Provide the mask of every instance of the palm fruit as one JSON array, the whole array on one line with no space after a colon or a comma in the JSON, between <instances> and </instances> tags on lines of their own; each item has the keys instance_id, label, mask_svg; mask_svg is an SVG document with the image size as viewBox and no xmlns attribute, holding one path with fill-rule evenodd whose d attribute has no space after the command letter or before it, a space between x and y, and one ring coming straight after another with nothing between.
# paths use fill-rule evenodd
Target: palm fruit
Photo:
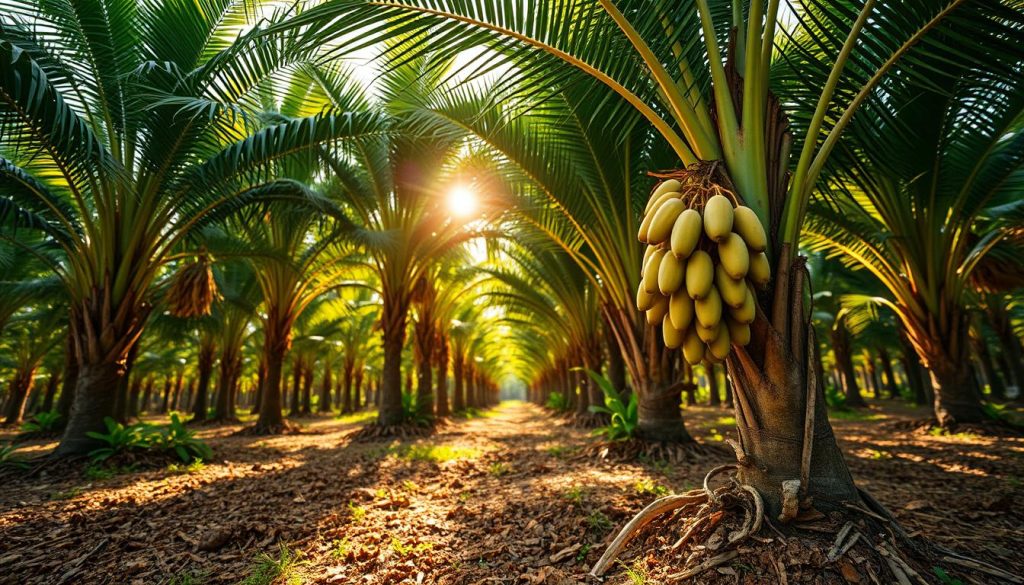
<instances>
[{"instance_id":1,"label":"palm fruit","mask_svg":"<svg viewBox=\"0 0 1024 585\"><path fill-rule=\"evenodd\" d=\"M679 290L671 296L669 304L669 315L675 328L684 331L688 329L694 318L694 302L685 291Z\"/></svg>"},{"instance_id":2,"label":"palm fruit","mask_svg":"<svg viewBox=\"0 0 1024 585\"><path fill-rule=\"evenodd\" d=\"M746 296L746 283L741 279L734 279L728 275L721 263L715 267L715 284L721 297L722 302L729 307L735 308L742 305Z\"/></svg>"},{"instance_id":3,"label":"palm fruit","mask_svg":"<svg viewBox=\"0 0 1024 585\"><path fill-rule=\"evenodd\" d=\"M713 365L717 364L722 363L723 360L716 358L710 351L706 351L704 358L704 363L708 365Z\"/></svg>"},{"instance_id":4,"label":"palm fruit","mask_svg":"<svg viewBox=\"0 0 1024 585\"><path fill-rule=\"evenodd\" d=\"M682 185L678 180L672 179L668 179L659 184L652 193L645 209L645 214L650 213L651 209L655 208L654 203L663 195L667 193L676 193L678 197L679 192Z\"/></svg>"},{"instance_id":5,"label":"palm fruit","mask_svg":"<svg viewBox=\"0 0 1024 585\"><path fill-rule=\"evenodd\" d=\"M745 277L749 269L750 258L748 249L742 238L733 231L720 242L718 248L719 262L729 276L735 279L741 279Z\"/></svg>"},{"instance_id":6,"label":"palm fruit","mask_svg":"<svg viewBox=\"0 0 1024 585\"><path fill-rule=\"evenodd\" d=\"M666 315L663 320L662 325L663 339L665 344L668 348L673 349L680 347L683 343L685 338L685 330L679 330L673 325L668 315Z\"/></svg>"},{"instance_id":7,"label":"palm fruit","mask_svg":"<svg viewBox=\"0 0 1024 585\"><path fill-rule=\"evenodd\" d=\"M673 254L681 259L688 258L693 252L702 234L702 220L699 212L693 209L686 209L677 218L671 232L670 239L670 247Z\"/></svg>"},{"instance_id":8,"label":"palm fruit","mask_svg":"<svg viewBox=\"0 0 1024 585\"><path fill-rule=\"evenodd\" d=\"M641 267L642 272L645 266L646 267L648 261L653 253L658 247L648 245L650 246L645 247L644 255L642 261Z\"/></svg>"},{"instance_id":9,"label":"palm fruit","mask_svg":"<svg viewBox=\"0 0 1024 585\"><path fill-rule=\"evenodd\" d=\"M662 249L657 249L652 254L647 264L644 268L641 281L645 283L645 290L649 293L653 294L658 292L658 274L662 258L667 252Z\"/></svg>"},{"instance_id":10,"label":"palm fruit","mask_svg":"<svg viewBox=\"0 0 1024 585\"><path fill-rule=\"evenodd\" d=\"M732 232L734 217L733 206L730 200L722 195L715 195L708 200L704 208L703 223L705 232L709 238L718 243L725 238Z\"/></svg>"},{"instance_id":11,"label":"palm fruit","mask_svg":"<svg viewBox=\"0 0 1024 585\"><path fill-rule=\"evenodd\" d=\"M697 334L696 329L692 327L687 330L684 340L683 347L683 353L684 357L689 364L695 365L703 359L705 352L705 344Z\"/></svg>"},{"instance_id":12,"label":"palm fruit","mask_svg":"<svg viewBox=\"0 0 1024 585\"><path fill-rule=\"evenodd\" d=\"M640 242L646 243L648 242L647 235L648 229L652 219L654 215L650 214L647 214L643 216L640 224L637 237Z\"/></svg>"},{"instance_id":13,"label":"palm fruit","mask_svg":"<svg viewBox=\"0 0 1024 585\"><path fill-rule=\"evenodd\" d=\"M637 309L640 311L645 311L651 308L655 300L655 296L647 292L645 283L642 279L637 291L636 302Z\"/></svg>"},{"instance_id":14,"label":"palm fruit","mask_svg":"<svg viewBox=\"0 0 1024 585\"><path fill-rule=\"evenodd\" d=\"M676 220L683 211L686 210L686 204L679 199L671 198L659 206L654 213L647 232L647 241L651 244L659 244L667 240L671 233Z\"/></svg>"},{"instance_id":15,"label":"palm fruit","mask_svg":"<svg viewBox=\"0 0 1024 585\"><path fill-rule=\"evenodd\" d=\"M658 286L660 291L663 295L668 296L677 291L682 285L685 275L685 261L680 260L670 253L666 253L662 256L658 274Z\"/></svg>"},{"instance_id":16,"label":"palm fruit","mask_svg":"<svg viewBox=\"0 0 1024 585\"><path fill-rule=\"evenodd\" d=\"M738 323L747 324L752 323L755 317L756 307L756 298L753 291L748 284L748 291L742 306L731 310L731 315Z\"/></svg>"},{"instance_id":17,"label":"palm fruit","mask_svg":"<svg viewBox=\"0 0 1024 585\"><path fill-rule=\"evenodd\" d=\"M648 324L652 325L661 324L668 311L669 299L666 297L657 295L651 308L646 311L646 317Z\"/></svg>"},{"instance_id":18,"label":"palm fruit","mask_svg":"<svg viewBox=\"0 0 1024 585\"><path fill-rule=\"evenodd\" d=\"M725 320L729 332L730 338L732 343L742 346L749 344L751 336L750 326L746 324L740 323L730 316Z\"/></svg>"},{"instance_id":19,"label":"palm fruit","mask_svg":"<svg viewBox=\"0 0 1024 585\"><path fill-rule=\"evenodd\" d=\"M709 343L717 337L719 327L722 327L721 322L712 327L704 327L698 320L694 325L694 329L695 329L699 338L705 343Z\"/></svg>"},{"instance_id":20,"label":"palm fruit","mask_svg":"<svg viewBox=\"0 0 1024 585\"><path fill-rule=\"evenodd\" d=\"M770 280L771 272L770 264L765 253L762 252L757 254L752 255L750 259L750 264L748 272L749 279L757 286L766 286Z\"/></svg>"},{"instance_id":21,"label":"palm fruit","mask_svg":"<svg viewBox=\"0 0 1024 585\"><path fill-rule=\"evenodd\" d=\"M707 296L694 302L695 314L698 322L706 328L713 328L720 322L722 315L722 304L720 296L716 288L713 286Z\"/></svg>"},{"instance_id":22,"label":"palm fruit","mask_svg":"<svg viewBox=\"0 0 1024 585\"><path fill-rule=\"evenodd\" d=\"M767 238L765 230L755 212L750 208L743 206L737 206L734 211L734 216L733 231L739 234L743 239L748 247L755 252L763 252L767 247Z\"/></svg>"},{"instance_id":23,"label":"palm fruit","mask_svg":"<svg viewBox=\"0 0 1024 585\"><path fill-rule=\"evenodd\" d=\"M718 335L709 344L709 352L716 358L721 360L727 357L731 348L731 340L728 327L724 326L720 326L718 329Z\"/></svg>"},{"instance_id":24,"label":"palm fruit","mask_svg":"<svg viewBox=\"0 0 1024 585\"><path fill-rule=\"evenodd\" d=\"M691 255L687 261L685 280L687 292L691 298L696 299L704 298L710 291L713 285L713 263L710 255L700 249Z\"/></svg>"}]
</instances>

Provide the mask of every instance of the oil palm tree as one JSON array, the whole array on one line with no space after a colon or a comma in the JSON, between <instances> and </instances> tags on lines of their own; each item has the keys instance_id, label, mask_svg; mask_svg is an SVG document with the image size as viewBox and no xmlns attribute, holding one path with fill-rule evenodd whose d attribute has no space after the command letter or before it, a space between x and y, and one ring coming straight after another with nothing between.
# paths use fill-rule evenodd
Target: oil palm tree
<instances>
[{"instance_id":1,"label":"oil palm tree","mask_svg":"<svg viewBox=\"0 0 1024 585\"><path fill-rule=\"evenodd\" d=\"M346 208L360 226L360 241L367 257L366 263L375 273L382 305L381 324L384 360L378 421L385 426L401 423L403 416L401 397L401 359L415 284L427 276L435 262L479 234L473 226L452 216L444 205L447 193L459 180L472 184L473 176L463 177L463 169L459 164L462 142L440 137L420 136L409 130L401 113L405 101L424 98L440 87L445 76L443 68L425 75L435 61L424 58L386 71L380 81L381 98L376 103L366 96L359 100L350 97L359 94L361 89L351 81L342 69L327 67L319 68L310 81L316 90L305 98L307 104L316 103L317 96L326 105L336 106L340 96L346 96L355 107L378 109L388 117L389 134L359 141L343 158L324 151L321 156L333 176L335 194L346 203Z\"/></svg>"},{"instance_id":2,"label":"oil palm tree","mask_svg":"<svg viewBox=\"0 0 1024 585\"><path fill-rule=\"evenodd\" d=\"M151 287L168 263L175 259L199 224L256 200L305 196L292 182L276 180L271 167L284 157L329 143L340 137L364 133L373 115L341 118L325 113L268 125L253 122L263 90L312 57L316 49L283 36L263 37L263 25L282 16L250 0L206 0L191 2L116 0L97 5L67 1L5 0L0 8L0 144L0 205L5 211L2 235L8 238L14 225L42 231L63 252L64 262L50 264L66 288L79 373L71 416L56 455L87 453L95 443L85 433L103 430L103 418L113 412L113 392L126 372L125 363L152 310ZM256 24L256 13L268 19Z\"/></svg>"},{"instance_id":3,"label":"oil palm tree","mask_svg":"<svg viewBox=\"0 0 1024 585\"><path fill-rule=\"evenodd\" d=\"M1021 17L997 2L948 2L860 3L804 3L794 6L793 27L778 26L780 2L667 2L562 0L535 10L532 5L493 0L330 0L281 25L288 30L301 29L304 42L318 44L359 33L362 44L393 34L382 22L398 22L404 35L420 34L405 53L425 48L455 52L485 43L495 51L486 55L488 67L502 57L513 66L504 77L513 88L527 75L534 91L561 86L570 66L602 82L629 104L604 103L608 119L628 106L641 114L674 151L680 164L730 190L756 213L770 235L767 253L775 269L770 284L758 294L759 313L750 346L733 349L728 365L736 399L741 458L738 479L762 496L772 517L783 509L782 477L801 482L798 493L786 496L793 511L796 499L811 495L817 508L830 509L860 497L828 425L807 348L815 345L806 315L803 265L796 252L809 201L825 165L855 113L880 107L874 91L894 68L915 81L928 82L922 72L899 68L904 56L943 53L943 45L927 41L937 32L957 30L957 52L940 57L951 62L984 62L988 51L1013 51L1014 28ZM806 56L807 68L772 71L777 44L790 55ZM599 574L607 564L607 557L594 570Z\"/></svg>"},{"instance_id":4,"label":"oil palm tree","mask_svg":"<svg viewBox=\"0 0 1024 585\"><path fill-rule=\"evenodd\" d=\"M807 226L809 245L841 257L873 274L892 295L892 306L916 352L931 374L936 421L945 428L960 422L978 422L987 417L972 379L968 314L978 273L1012 234L1022 219L1017 209L1024 184L1024 84L1019 75L990 67L965 69L956 81L943 87L907 88L895 81L885 88L887 115L880 124L856 123L845 151L833 161L837 170L812 207L812 216ZM998 270L996 287L1022 271L1018 261ZM1024 55L1018 54L1016 64L1024 62Z\"/></svg>"}]
</instances>

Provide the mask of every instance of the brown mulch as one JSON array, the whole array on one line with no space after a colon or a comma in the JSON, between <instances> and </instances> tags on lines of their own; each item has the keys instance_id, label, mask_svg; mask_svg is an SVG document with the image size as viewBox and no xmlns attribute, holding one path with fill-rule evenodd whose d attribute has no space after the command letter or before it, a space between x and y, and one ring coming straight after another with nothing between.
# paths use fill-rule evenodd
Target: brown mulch
<instances>
[{"instance_id":1,"label":"brown mulch","mask_svg":"<svg viewBox=\"0 0 1024 585\"><path fill-rule=\"evenodd\" d=\"M371 442L352 441L358 426L327 418L307 420L307 433L273 437L231 436L241 425L200 429L216 451L216 460L196 469L134 471L90 480L79 466L49 466L32 478L7 477L0 498L0 584L102 583L149 584L202 575L195 583L238 583L256 571L260 553L279 557L282 544L299 556L290 571L305 583L467 583L548 584L589 582L585 575L618 529L645 505L668 489L680 492L698 487L708 469L732 459L728 448L673 463L654 459L626 462L580 456L598 440L524 403L507 403L483 417L449 422L430 436ZM925 413L885 404L886 412L868 411L876 420L835 420L835 425L854 474L911 532L1023 575L1024 507L1019 506L1024 478L1024 438L965 435L934 436L895 431L884 423L919 418ZM685 411L688 428L703 444L718 445L731 433L728 411L698 406ZM643 571L678 560L649 549L643 559L627 555L609 574L611 583L629 583L624 566ZM778 576L764 574L756 567L738 563L711 570L743 583L778 583ZM54 444L39 442L36 453Z\"/></svg>"}]
</instances>

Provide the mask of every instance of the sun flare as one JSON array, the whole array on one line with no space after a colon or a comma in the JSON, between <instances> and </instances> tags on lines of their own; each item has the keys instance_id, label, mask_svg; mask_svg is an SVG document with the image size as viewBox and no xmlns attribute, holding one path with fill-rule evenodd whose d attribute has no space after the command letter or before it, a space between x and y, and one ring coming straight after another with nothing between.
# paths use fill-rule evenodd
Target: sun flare
<instances>
[{"instance_id":1,"label":"sun flare","mask_svg":"<svg viewBox=\"0 0 1024 585\"><path fill-rule=\"evenodd\" d=\"M469 187L459 185L453 188L449 193L447 199L447 204L450 212L454 215L460 217L467 217L472 215L477 211L479 204L477 196Z\"/></svg>"}]
</instances>

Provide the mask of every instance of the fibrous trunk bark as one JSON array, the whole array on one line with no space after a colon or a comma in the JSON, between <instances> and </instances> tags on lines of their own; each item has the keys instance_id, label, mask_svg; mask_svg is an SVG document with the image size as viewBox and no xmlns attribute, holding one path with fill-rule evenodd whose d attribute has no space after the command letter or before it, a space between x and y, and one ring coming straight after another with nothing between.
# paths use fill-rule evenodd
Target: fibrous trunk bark
<instances>
[{"instance_id":1,"label":"fibrous trunk bark","mask_svg":"<svg viewBox=\"0 0 1024 585\"><path fill-rule=\"evenodd\" d=\"M378 423L385 426L399 424L403 420L401 375L402 349L404 342L407 309L386 302L383 320L383 349L384 357L381 384L379 389L380 397L378 416Z\"/></svg>"},{"instance_id":2,"label":"fibrous trunk bark","mask_svg":"<svg viewBox=\"0 0 1024 585\"><path fill-rule=\"evenodd\" d=\"M847 406L856 408L867 406L860 392L855 374L850 347L849 334L841 324L837 324L831 331L832 348L835 356L835 360Z\"/></svg>"},{"instance_id":3,"label":"fibrous trunk bark","mask_svg":"<svg viewBox=\"0 0 1024 585\"><path fill-rule=\"evenodd\" d=\"M456 352L453 359L452 365L454 385L453 400L453 408L455 412L461 412L465 410L466 404L465 400L464 367L463 355L459 352Z\"/></svg>"},{"instance_id":4,"label":"fibrous trunk bark","mask_svg":"<svg viewBox=\"0 0 1024 585\"><path fill-rule=\"evenodd\" d=\"M321 381L318 404L318 412L322 414L331 412L331 398L332 376L331 364L325 361L324 370Z\"/></svg>"},{"instance_id":5,"label":"fibrous trunk bark","mask_svg":"<svg viewBox=\"0 0 1024 585\"><path fill-rule=\"evenodd\" d=\"M290 345L291 325L289 321L271 318L265 319L263 361L266 367L263 388L261 394L259 414L255 428L256 433L269 434L281 433L286 427L283 415L281 385L283 362Z\"/></svg>"}]
</instances>

